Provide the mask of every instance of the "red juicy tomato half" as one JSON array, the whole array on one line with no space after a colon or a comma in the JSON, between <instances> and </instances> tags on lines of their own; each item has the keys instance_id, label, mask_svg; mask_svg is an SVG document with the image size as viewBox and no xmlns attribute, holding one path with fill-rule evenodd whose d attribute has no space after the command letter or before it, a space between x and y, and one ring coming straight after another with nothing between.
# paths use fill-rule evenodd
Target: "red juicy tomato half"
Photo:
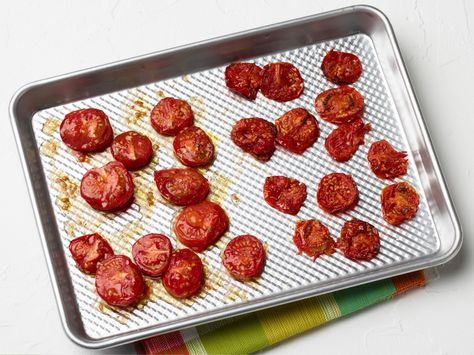
<instances>
[{"instance_id":1,"label":"red juicy tomato half","mask_svg":"<svg viewBox=\"0 0 474 355\"><path fill-rule=\"evenodd\" d=\"M194 117L192 109L190 105L186 101L179 99L167 97L160 100L156 106L151 110L151 123L154 129L159 133L163 135L171 136L175 135L185 128L193 125Z\"/></svg>"},{"instance_id":2,"label":"red juicy tomato half","mask_svg":"<svg viewBox=\"0 0 474 355\"><path fill-rule=\"evenodd\" d=\"M295 179L282 176L271 176L266 178L263 188L264 199L270 206L281 212L293 215L297 214L302 206L307 196L306 185Z\"/></svg>"},{"instance_id":3,"label":"red juicy tomato half","mask_svg":"<svg viewBox=\"0 0 474 355\"><path fill-rule=\"evenodd\" d=\"M128 131L116 136L113 141L111 147L111 151L114 159L122 163L127 169L132 170L140 169L149 163L152 157L153 152L152 143L149 138L134 131Z\"/></svg>"},{"instance_id":4,"label":"red juicy tomato half","mask_svg":"<svg viewBox=\"0 0 474 355\"><path fill-rule=\"evenodd\" d=\"M172 245L168 237L162 234L147 234L136 241L132 247L132 254L136 264L143 273L149 276L154 277L161 276L168 266L172 251Z\"/></svg>"},{"instance_id":5,"label":"red juicy tomato half","mask_svg":"<svg viewBox=\"0 0 474 355\"><path fill-rule=\"evenodd\" d=\"M188 249L179 249L173 253L170 259L169 265L163 276L162 283L169 294L176 298L188 298L198 293L201 289L204 283L204 268L201 260L197 254Z\"/></svg>"},{"instance_id":6,"label":"red juicy tomato half","mask_svg":"<svg viewBox=\"0 0 474 355\"><path fill-rule=\"evenodd\" d=\"M274 124L261 118L245 118L238 121L233 127L231 133L231 138L234 143L246 152L251 154L257 159L263 161L268 161L271 157L275 149L276 128Z\"/></svg>"},{"instance_id":7,"label":"red juicy tomato half","mask_svg":"<svg viewBox=\"0 0 474 355\"><path fill-rule=\"evenodd\" d=\"M252 235L241 235L231 240L227 245L222 255L222 261L224 266L235 279L243 281L252 279L258 276L262 273L266 257L265 249L261 241Z\"/></svg>"},{"instance_id":8,"label":"red juicy tomato half","mask_svg":"<svg viewBox=\"0 0 474 355\"><path fill-rule=\"evenodd\" d=\"M210 138L205 131L200 128L195 126L191 126L180 131L174 139L173 144L174 152L179 161L185 165L192 167L196 167L208 165L214 158L214 146Z\"/></svg>"},{"instance_id":9,"label":"red juicy tomato half","mask_svg":"<svg viewBox=\"0 0 474 355\"><path fill-rule=\"evenodd\" d=\"M405 221L413 218L416 214L419 204L419 195L413 186L405 182L400 182L387 186L382 190L381 197L383 216L387 222L393 225L399 225Z\"/></svg>"},{"instance_id":10,"label":"red juicy tomato half","mask_svg":"<svg viewBox=\"0 0 474 355\"><path fill-rule=\"evenodd\" d=\"M131 174L127 170L121 162L110 162L102 167L90 169L83 177L81 181L80 190L81 195L94 209L102 211L109 211L118 209L126 206L132 201L134 192L134 185Z\"/></svg>"},{"instance_id":11,"label":"red juicy tomato half","mask_svg":"<svg viewBox=\"0 0 474 355\"><path fill-rule=\"evenodd\" d=\"M85 235L72 240L69 246L69 249L79 269L84 272L90 274L95 274L97 269L97 263L115 254L114 253L108 242L97 233Z\"/></svg>"},{"instance_id":12,"label":"red juicy tomato half","mask_svg":"<svg viewBox=\"0 0 474 355\"><path fill-rule=\"evenodd\" d=\"M364 139L365 133L371 130L371 124L364 124L360 117L351 122L342 124L331 132L325 140L325 147L331 157L336 161L341 162L345 162L351 159L358 149L360 145L364 145Z\"/></svg>"},{"instance_id":13,"label":"red juicy tomato half","mask_svg":"<svg viewBox=\"0 0 474 355\"><path fill-rule=\"evenodd\" d=\"M304 82L298 69L293 64L285 62L277 62L265 65L263 69L263 78L261 86L261 91L264 96L275 101L284 102L298 98L303 93L304 87Z\"/></svg>"},{"instance_id":14,"label":"red juicy tomato half","mask_svg":"<svg viewBox=\"0 0 474 355\"><path fill-rule=\"evenodd\" d=\"M366 222L356 219L352 219L344 224L341 231L340 236L336 244L337 248L341 250L345 257L355 260L363 260L368 261L374 258L379 253L380 243L379 234L376 228Z\"/></svg>"},{"instance_id":15,"label":"red juicy tomato half","mask_svg":"<svg viewBox=\"0 0 474 355\"><path fill-rule=\"evenodd\" d=\"M315 143L319 136L319 128L318 123L313 115L310 114L306 109L300 108L296 108L287 112L277 119L275 123L277 130L277 141L281 146L294 153L301 154Z\"/></svg>"},{"instance_id":16,"label":"red juicy tomato half","mask_svg":"<svg viewBox=\"0 0 474 355\"><path fill-rule=\"evenodd\" d=\"M351 175L340 173L334 173L324 176L320 181L317 192L317 201L320 207L325 211L332 214L345 211L355 206L358 200L358 191L357 186Z\"/></svg>"},{"instance_id":17,"label":"red juicy tomato half","mask_svg":"<svg viewBox=\"0 0 474 355\"><path fill-rule=\"evenodd\" d=\"M225 212L218 204L208 201L203 201L201 203L184 208L177 217L174 224L174 231L179 241L186 246L197 252L201 252L220 238L228 228L229 222L228 218Z\"/></svg>"},{"instance_id":18,"label":"red juicy tomato half","mask_svg":"<svg viewBox=\"0 0 474 355\"><path fill-rule=\"evenodd\" d=\"M361 62L357 56L351 53L330 50L325 56L321 64L321 68L326 78L330 81L338 85L351 84L357 81L362 72L362 66Z\"/></svg>"},{"instance_id":19,"label":"red juicy tomato half","mask_svg":"<svg viewBox=\"0 0 474 355\"><path fill-rule=\"evenodd\" d=\"M95 283L97 292L102 299L110 305L123 307L130 306L136 303L144 293L146 286L141 273L137 266L127 257L123 255L115 255L104 260L98 264Z\"/></svg>"},{"instance_id":20,"label":"red juicy tomato half","mask_svg":"<svg viewBox=\"0 0 474 355\"><path fill-rule=\"evenodd\" d=\"M352 121L357 118L361 118L364 110L364 97L355 89L348 86L343 86L334 88L324 91L316 97L315 106L317 112L323 120L335 124L340 124Z\"/></svg>"},{"instance_id":21,"label":"red juicy tomato half","mask_svg":"<svg viewBox=\"0 0 474 355\"><path fill-rule=\"evenodd\" d=\"M293 240L298 249L299 253L303 252L314 260L316 260L321 254L330 255L334 252L335 241L330 236L329 229L318 220L299 220L296 224Z\"/></svg>"},{"instance_id":22,"label":"red juicy tomato half","mask_svg":"<svg viewBox=\"0 0 474 355\"><path fill-rule=\"evenodd\" d=\"M257 94L262 82L262 75L263 71L262 68L253 63L234 63L226 67L225 72L225 82L227 87L232 91L250 100L255 100Z\"/></svg>"},{"instance_id":23,"label":"red juicy tomato half","mask_svg":"<svg viewBox=\"0 0 474 355\"><path fill-rule=\"evenodd\" d=\"M373 143L370 148L367 156L371 169L378 178L385 179L393 179L405 175L407 172L407 153L403 151L402 152L396 151L386 140L382 140Z\"/></svg>"},{"instance_id":24,"label":"red juicy tomato half","mask_svg":"<svg viewBox=\"0 0 474 355\"><path fill-rule=\"evenodd\" d=\"M97 152L102 151L111 144L113 137L113 131L107 115L102 110L91 108L73 111L67 114L60 125L60 134L61 138L66 145L74 150L82 152Z\"/></svg>"},{"instance_id":25,"label":"red juicy tomato half","mask_svg":"<svg viewBox=\"0 0 474 355\"><path fill-rule=\"evenodd\" d=\"M207 196L209 192L209 184L206 178L201 174L195 170L190 168L172 168L158 171L154 173L154 179L161 196L171 203L180 206L186 206L198 203L204 200Z\"/></svg>"}]
</instances>

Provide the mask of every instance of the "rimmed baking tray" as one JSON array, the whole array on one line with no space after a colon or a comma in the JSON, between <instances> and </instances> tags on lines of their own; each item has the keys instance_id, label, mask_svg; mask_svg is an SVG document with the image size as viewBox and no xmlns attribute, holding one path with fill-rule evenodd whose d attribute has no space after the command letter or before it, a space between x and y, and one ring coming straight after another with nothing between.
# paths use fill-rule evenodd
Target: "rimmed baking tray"
<instances>
[{"instance_id":1,"label":"rimmed baking tray","mask_svg":"<svg viewBox=\"0 0 474 355\"><path fill-rule=\"evenodd\" d=\"M100 348L126 343L154 335L297 300L443 263L451 259L461 247L461 231L389 21L379 10L366 6L354 6L243 32L32 83L20 89L11 100L10 114L60 314L65 330L72 340L85 347ZM148 280L151 291L149 299L132 309L114 309L103 304L95 293L93 277L82 274L75 266L67 248L72 237L97 231L107 238L117 253L129 254L132 243L145 233L160 232L172 235L170 226L178 209L165 203L157 194L152 177L153 170L179 165L173 157L170 139L158 136L151 128L148 118L150 109L164 95L182 97L190 102L196 115L196 123L210 133L217 148L217 158L210 168L202 171L211 182L212 193L209 199L220 202L230 216L231 227L219 242L201 255L207 268L207 281L202 294L190 300L176 301L164 292L159 281ZM353 52L361 58L365 72L354 86L366 97L364 121L372 123L373 129L366 137L366 143L348 163L342 164L332 161L322 147L324 139L334 127L320 120L321 137L313 147L300 157L279 149L268 163L260 163L234 146L228 137L233 123L243 117L263 117L273 121L289 109L302 105L314 113L313 102L317 94L332 86L322 75L319 66L324 54L331 48ZM78 183L86 170L112 160L109 152L84 156L76 156L59 141L58 126L64 114L72 110L91 106L101 108L109 114L115 133L131 129L149 134L158 151L149 167L133 174L137 189L135 202L127 211L117 214L94 211L78 197ZM291 238L296 219L318 218L328 226L333 237L337 237L343 222L354 217L369 221L379 229L382 241L380 255L371 262L352 262L339 253L320 257L315 263L305 256L297 256ZM402 179L414 185L422 196L417 217L397 228L389 225L382 220L379 204L380 189L391 182L375 178L367 166L366 155L371 142L386 138L398 149L409 151L409 173ZM259 96L254 103L230 93L224 85L223 72L227 64L242 60L254 61L261 65L276 61L290 61L299 68L305 81L305 94L292 102L278 103ZM268 258L266 268L261 278L253 282L243 283L232 280L222 268L219 256L223 247L233 236L245 233L256 234L266 243ZM316 206L315 195L317 183L325 174L339 171L352 174L360 187L360 202L354 210L336 217L327 215ZM288 175L308 184L308 199L298 216L283 215L263 202L261 190L264 179L270 175Z\"/></svg>"}]
</instances>

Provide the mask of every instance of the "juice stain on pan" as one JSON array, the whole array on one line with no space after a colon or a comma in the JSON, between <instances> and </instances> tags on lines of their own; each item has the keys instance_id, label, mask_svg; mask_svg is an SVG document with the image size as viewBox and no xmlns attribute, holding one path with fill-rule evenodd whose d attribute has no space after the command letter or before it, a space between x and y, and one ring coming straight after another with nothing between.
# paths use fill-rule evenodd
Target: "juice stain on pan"
<instances>
[{"instance_id":1,"label":"juice stain on pan","mask_svg":"<svg viewBox=\"0 0 474 355\"><path fill-rule=\"evenodd\" d=\"M61 172L54 172L52 178L53 184L53 188L58 191L56 202L60 209L67 211L71 208L72 202L77 196L77 193L79 188L78 183L70 179L70 177Z\"/></svg>"},{"instance_id":2,"label":"juice stain on pan","mask_svg":"<svg viewBox=\"0 0 474 355\"><path fill-rule=\"evenodd\" d=\"M42 144L40 148L40 152L45 156L52 158L55 156L59 148L59 142L55 139L50 139Z\"/></svg>"},{"instance_id":3,"label":"juice stain on pan","mask_svg":"<svg viewBox=\"0 0 474 355\"><path fill-rule=\"evenodd\" d=\"M96 307L99 312L101 313L109 316L113 319L126 326L130 318L129 314L125 313L123 313L127 310L123 309L117 307L111 306L100 301L99 301Z\"/></svg>"},{"instance_id":4,"label":"juice stain on pan","mask_svg":"<svg viewBox=\"0 0 474 355\"><path fill-rule=\"evenodd\" d=\"M209 199L214 202L220 204L225 200L227 194L228 188L232 182L231 178L218 171L215 171L214 174L210 180L211 188L211 194Z\"/></svg>"},{"instance_id":5,"label":"juice stain on pan","mask_svg":"<svg viewBox=\"0 0 474 355\"><path fill-rule=\"evenodd\" d=\"M118 231L118 236L117 236L119 240L126 241L130 240L132 238L137 239L142 236L143 230L144 232L144 227L143 223L139 220L133 220L133 221L126 224L123 229L119 232Z\"/></svg>"},{"instance_id":6,"label":"juice stain on pan","mask_svg":"<svg viewBox=\"0 0 474 355\"><path fill-rule=\"evenodd\" d=\"M163 90L161 90L161 89L157 91L156 94L159 98L163 98L166 97L166 96Z\"/></svg>"},{"instance_id":7,"label":"juice stain on pan","mask_svg":"<svg viewBox=\"0 0 474 355\"><path fill-rule=\"evenodd\" d=\"M77 161L81 162L82 163L90 163L90 158L88 154L81 152L75 151L71 149L69 149L69 151L72 155L76 157Z\"/></svg>"},{"instance_id":8,"label":"juice stain on pan","mask_svg":"<svg viewBox=\"0 0 474 355\"><path fill-rule=\"evenodd\" d=\"M132 103L127 106L126 115L126 124L136 124L143 120L145 117L149 116L150 110L151 112L152 107L143 100L143 98L138 97L132 101Z\"/></svg>"},{"instance_id":9,"label":"juice stain on pan","mask_svg":"<svg viewBox=\"0 0 474 355\"><path fill-rule=\"evenodd\" d=\"M181 77L184 82L189 83L191 82L190 77L187 73L186 75L184 75Z\"/></svg>"},{"instance_id":10,"label":"juice stain on pan","mask_svg":"<svg viewBox=\"0 0 474 355\"><path fill-rule=\"evenodd\" d=\"M197 96L192 96L189 100L189 104L191 105L193 111L195 123L197 126L201 120L205 118L206 112L206 106L204 98Z\"/></svg>"},{"instance_id":11,"label":"juice stain on pan","mask_svg":"<svg viewBox=\"0 0 474 355\"><path fill-rule=\"evenodd\" d=\"M224 296L224 303L229 303L240 300L243 302L247 302L249 299L249 294L235 286L229 286L231 287L227 287L227 290Z\"/></svg>"},{"instance_id":12,"label":"juice stain on pan","mask_svg":"<svg viewBox=\"0 0 474 355\"><path fill-rule=\"evenodd\" d=\"M46 120L42 127L42 132L46 134L46 135L50 135L50 136L57 132L60 126L61 122L59 119L52 117L51 117L47 119Z\"/></svg>"},{"instance_id":13,"label":"juice stain on pan","mask_svg":"<svg viewBox=\"0 0 474 355\"><path fill-rule=\"evenodd\" d=\"M234 193L232 194L231 195L231 199L233 203L237 205L238 204L239 204L241 200L238 194Z\"/></svg>"}]
</instances>

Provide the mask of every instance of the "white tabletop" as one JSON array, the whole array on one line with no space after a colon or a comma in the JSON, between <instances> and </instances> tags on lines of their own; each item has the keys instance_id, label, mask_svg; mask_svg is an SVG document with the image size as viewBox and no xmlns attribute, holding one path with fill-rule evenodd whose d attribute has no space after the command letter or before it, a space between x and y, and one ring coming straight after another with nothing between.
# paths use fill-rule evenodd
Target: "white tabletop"
<instances>
[{"instance_id":1,"label":"white tabletop","mask_svg":"<svg viewBox=\"0 0 474 355\"><path fill-rule=\"evenodd\" d=\"M15 90L27 82L175 46L354 4L349 1L269 1L223 1L186 1L180 0L140 1L0 1L0 111L4 115L0 122L0 147L2 167L0 178L1 195L0 216L2 230L0 252L0 353L84 353L89 352L72 343L62 330L17 152L7 113L8 101ZM292 339L265 351L274 354L326 352L352 354L464 354L474 351L474 285L473 270L474 248L471 238L474 231L474 105L474 1L366 1L382 10L392 22L464 230L465 243L459 255L449 264L439 269L440 276L426 287ZM108 353L133 353L133 347L125 346L104 351Z\"/></svg>"}]
</instances>

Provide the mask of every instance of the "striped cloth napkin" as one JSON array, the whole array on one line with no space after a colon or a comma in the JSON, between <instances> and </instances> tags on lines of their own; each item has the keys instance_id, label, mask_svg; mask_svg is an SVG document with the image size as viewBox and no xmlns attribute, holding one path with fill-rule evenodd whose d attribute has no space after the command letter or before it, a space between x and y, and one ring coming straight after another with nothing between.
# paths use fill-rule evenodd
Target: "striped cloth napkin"
<instances>
[{"instance_id":1,"label":"striped cloth napkin","mask_svg":"<svg viewBox=\"0 0 474 355\"><path fill-rule=\"evenodd\" d=\"M363 285L308 299L234 318L215 322L193 328L166 334L147 339L137 344L137 352L147 354L246 354L254 352L275 344L288 338L336 319L347 315L401 294L411 289L425 285L426 279L422 270L404 275Z\"/></svg>"}]
</instances>

